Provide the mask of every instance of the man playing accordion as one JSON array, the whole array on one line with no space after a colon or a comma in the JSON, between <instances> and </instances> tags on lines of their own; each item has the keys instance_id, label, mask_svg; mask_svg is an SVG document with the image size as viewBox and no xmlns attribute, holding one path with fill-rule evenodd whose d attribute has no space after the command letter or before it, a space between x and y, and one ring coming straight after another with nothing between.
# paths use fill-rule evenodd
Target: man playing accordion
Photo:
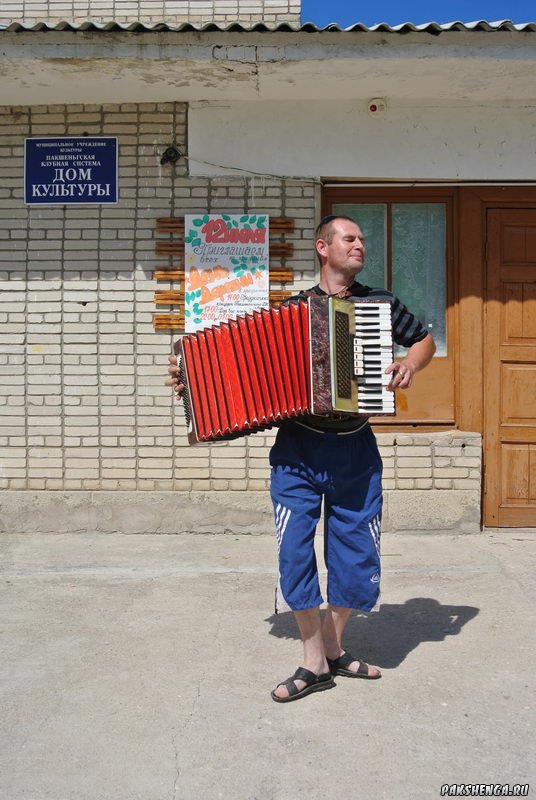
<instances>
[{"instance_id":1,"label":"man playing accordion","mask_svg":"<svg viewBox=\"0 0 536 800\"><path fill-rule=\"evenodd\" d=\"M293 676L277 685L271 694L273 700L280 703L293 701L333 686L336 675L354 678L379 679L380 671L344 650L342 643L344 631L353 610L368 612L378 608L380 592L380 550L382 495L381 480L382 464L375 438L366 417L338 413L327 417L310 415L280 423L276 440L270 454L271 474L271 493L274 509L279 561L279 574L276 592L276 611L293 610L303 643L303 662ZM385 369L391 377L388 389L409 389L415 373L428 365L435 351L434 339L403 304L387 290L370 288L354 281L364 267L365 243L361 229L350 217L330 216L323 218L315 231L315 247L320 263L320 281L306 293L344 298L367 298L391 302L393 341L408 348L406 356ZM320 591L314 545L314 538L323 501L324 505L324 554L327 570L327 607L322 615L320 609L323 599ZM180 399L185 387L179 381L176 357L171 355L168 382Z\"/></svg>"}]
</instances>

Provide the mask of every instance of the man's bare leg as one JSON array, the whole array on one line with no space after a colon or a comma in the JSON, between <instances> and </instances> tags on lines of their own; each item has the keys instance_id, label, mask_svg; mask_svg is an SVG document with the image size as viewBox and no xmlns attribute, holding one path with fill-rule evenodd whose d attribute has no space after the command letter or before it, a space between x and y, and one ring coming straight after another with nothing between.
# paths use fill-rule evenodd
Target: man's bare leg
<instances>
[{"instance_id":1,"label":"man's bare leg","mask_svg":"<svg viewBox=\"0 0 536 800\"><path fill-rule=\"evenodd\" d=\"M343 634L349 619L352 613L352 609L332 605L328 605L324 617L322 629L324 648L326 657L333 660L341 656L344 652L342 645ZM348 667L349 671L357 672L360 661L354 661ZM380 674L380 671L375 667L370 666L369 673L372 676Z\"/></svg>"},{"instance_id":2,"label":"man's bare leg","mask_svg":"<svg viewBox=\"0 0 536 800\"><path fill-rule=\"evenodd\" d=\"M294 612L303 643L304 655L302 666L319 676L330 671L327 663L322 632L322 622L319 607L308 609ZM283 686L278 686L274 691L275 695L282 698L288 697L288 689ZM297 680L296 685L299 690L305 687L305 682Z\"/></svg>"}]
</instances>

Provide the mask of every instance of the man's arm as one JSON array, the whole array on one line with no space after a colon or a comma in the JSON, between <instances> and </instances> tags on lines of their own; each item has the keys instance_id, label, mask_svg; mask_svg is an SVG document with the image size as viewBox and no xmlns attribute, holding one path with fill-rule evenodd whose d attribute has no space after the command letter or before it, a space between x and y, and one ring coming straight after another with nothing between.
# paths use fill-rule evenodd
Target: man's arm
<instances>
[{"instance_id":1,"label":"man's arm","mask_svg":"<svg viewBox=\"0 0 536 800\"><path fill-rule=\"evenodd\" d=\"M433 338L431 334L427 334L425 338L417 342L410 347L406 356L399 362L394 362L385 370L386 374L393 373L390 383L387 388L392 391L396 389L406 389L410 387L415 373L425 368L430 362L436 350L436 346Z\"/></svg>"}]
</instances>

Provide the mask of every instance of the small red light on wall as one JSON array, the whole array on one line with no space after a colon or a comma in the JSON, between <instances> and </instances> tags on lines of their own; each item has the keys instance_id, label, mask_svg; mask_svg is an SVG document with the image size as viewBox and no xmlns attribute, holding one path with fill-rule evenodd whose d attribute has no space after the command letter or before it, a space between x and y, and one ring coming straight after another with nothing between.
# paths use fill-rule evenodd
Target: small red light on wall
<instances>
[{"instance_id":1,"label":"small red light on wall","mask_svg":"<svg viewBox=\"0 0 536 800\"><path fill-rule=\"evenodd\" d=\"M374 98L368 101L368 111L370 115L375 116L380 116L385 112L386 108L386 101L381 98Z\"/></svg>"}]
</instances>

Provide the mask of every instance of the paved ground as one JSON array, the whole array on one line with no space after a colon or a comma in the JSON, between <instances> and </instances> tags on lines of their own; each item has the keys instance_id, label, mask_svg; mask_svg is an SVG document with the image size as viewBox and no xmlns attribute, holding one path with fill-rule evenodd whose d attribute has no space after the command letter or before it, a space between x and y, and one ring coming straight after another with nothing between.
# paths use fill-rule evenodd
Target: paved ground
<instances>
[{"instance_id":1,"label":"paved ground","mask_svg":"<svg viewBox=\"0 0 536 800\"><path fill-rule=\"evenodd\" d=\"M379 614L353 617L348 628L347 646L383 669L383 680L371 682L338 678L336 688L288 705L274 704L268 694L273 685L293 672L300 660L300 647L291 615L272 615L274 586L274 541L266 536L3 535L0 539L1 734L0 797L7 800L355 800L363 798L436 798L445 783L534 783L534 632L536 531L517 530L468 535L393 535L384 539L383 607Z\"/></svg>"}]
</instances>

